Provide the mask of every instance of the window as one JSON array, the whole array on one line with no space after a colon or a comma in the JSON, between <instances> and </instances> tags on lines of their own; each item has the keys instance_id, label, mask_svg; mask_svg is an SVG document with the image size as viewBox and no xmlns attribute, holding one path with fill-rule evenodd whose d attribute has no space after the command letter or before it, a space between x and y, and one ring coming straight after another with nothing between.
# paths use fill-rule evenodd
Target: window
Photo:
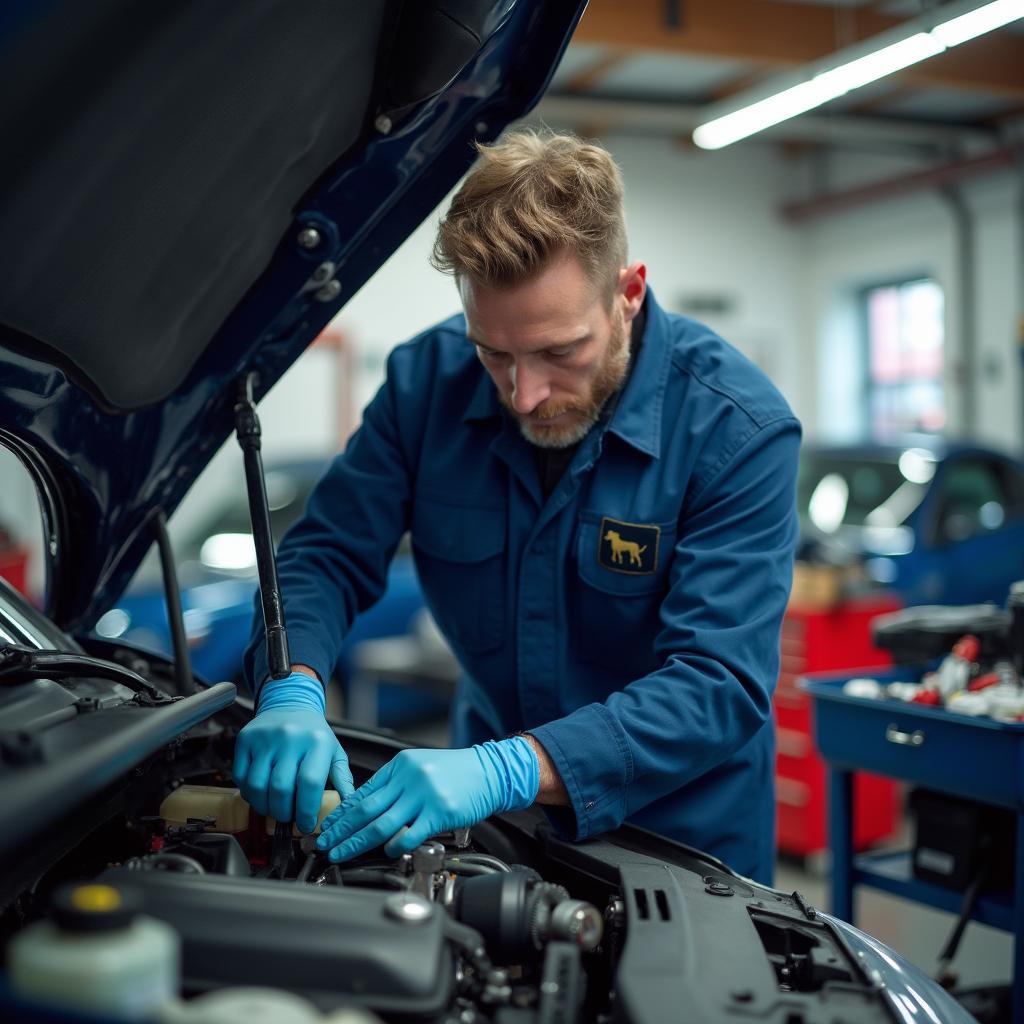
<instances>
[{"instance_id":1,"label":"window","mask_svg":"<svg viewBox=\"0 0 1024 1024\"><path fill-rule=\"evenodd\" d=\"M942 290L932 279L918 279L870 288L864 294L864 316L867 340L867 375L866 386L867 416L871 431L877 437L890 438L911 433L940 433L947 424L943 383L944 361L944 303Z\"/></svg>"}]
</instances>

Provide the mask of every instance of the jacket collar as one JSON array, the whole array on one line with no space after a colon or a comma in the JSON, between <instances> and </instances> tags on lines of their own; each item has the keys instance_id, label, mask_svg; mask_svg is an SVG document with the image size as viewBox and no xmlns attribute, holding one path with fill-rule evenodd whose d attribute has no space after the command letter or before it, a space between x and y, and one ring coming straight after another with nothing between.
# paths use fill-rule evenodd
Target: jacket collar
<instances>
[{"instance_id":1,"label":"jacket collar","mask_svg":"<svg viewBox=\"0 0 1024 1024\"><path fill-rule=\"evenodd\" d=\"M646 321L638 356L621 393L607 429L635 448L655 458L660 457L661 437L661 426L665 388L671 360L671 349L668 338L668 319L656 301L652 291L648 289L645 304Z\"/></svg>"},{"instance_id":2,"label":"jacket collar","mask_svg":"<svg viewBox=\"0 0 1024 1024\"><path fill-rule=\"evenodd\" d=\"M646 321L638 356L621 393L607 429L635 448L655 458L660 456L662 414L665 382L669 371L671 351L668 341L667 317L656 302L652 291L648 289L645 305ZM492 381L482 367L478 380L462 417L464 423L502 417L504 413Z\"/></svg>"}]
</instances>

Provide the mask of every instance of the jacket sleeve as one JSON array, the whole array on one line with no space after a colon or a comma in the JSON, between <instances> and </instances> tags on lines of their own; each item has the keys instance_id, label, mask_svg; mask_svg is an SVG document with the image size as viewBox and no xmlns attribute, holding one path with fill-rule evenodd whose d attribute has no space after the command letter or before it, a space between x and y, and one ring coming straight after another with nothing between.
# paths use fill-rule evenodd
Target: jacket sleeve
<instances>
[{"instance_id":1,"label":"jacket sleeve","mask_svg":"<svg viewBox=\"0 0 1024 1024\"><path fill-rule=\"evenodd\" d=\"M326 686L353 618L379 599L385 589L389 563L410 519L411 455L403 444L403 417L414 412L409 396L401 394L400 380L409 374L395 372L394 358L408 362L408 354L399 349L389 359L388 377L364 413L363 422L344 451L333 460L311 494L304 515L286 534L278 547L278 571L292 662L311 666ZM244 657L244 673L254 694L269 675L262 610L257 592L251 640Z\"/></svg>"},{"instance_id":2,"label":"jacket sleeve","mask_svg":"<svg viewBox=\"0 0 1024 1024\"><path fill-rule=\"evenodd\" d=\"M603 703L593 703L531 731L552 758L567 789L575 816L575 838L582 839L616 827L637 810L713 768L744 746L771 717L771 696L778 674L780 628L791 584L793 556L798 532L795 486L800 430L797 420L787 417L756 428L723 457L723 465L687 504L682 516L670 574L669 589L660 608L662 627L655 644L660 668L613 693ZM566 815L555 818L563 829Z\"/></svg>"}]
</instances>

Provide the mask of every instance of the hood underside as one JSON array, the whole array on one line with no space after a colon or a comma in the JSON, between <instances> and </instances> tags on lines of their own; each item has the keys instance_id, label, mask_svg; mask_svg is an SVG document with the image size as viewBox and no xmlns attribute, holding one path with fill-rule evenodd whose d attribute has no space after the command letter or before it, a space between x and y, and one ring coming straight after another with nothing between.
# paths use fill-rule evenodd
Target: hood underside
<instances>
[{"instance_id":1,"label":"hood underside","mask_svg":"<svg viewBox=\"0 0 1024 1024\"><path fill-rule=\"evenodd\" d=\"M170 513L231 430L236 382L250 370L259 373L259 398L454 184L473 159L472 141L492 139L541 95L585 3L536 4L522 0L354 0L253 0L244 4L138 4L130 0L18 0L0 13L0 126L8 155L0 169L0 439L22 456L41 488L51 560L46 610L65 628L88 627L124 587L151 541L147 523L160 511Z\"/></svg>"}]
</instances>

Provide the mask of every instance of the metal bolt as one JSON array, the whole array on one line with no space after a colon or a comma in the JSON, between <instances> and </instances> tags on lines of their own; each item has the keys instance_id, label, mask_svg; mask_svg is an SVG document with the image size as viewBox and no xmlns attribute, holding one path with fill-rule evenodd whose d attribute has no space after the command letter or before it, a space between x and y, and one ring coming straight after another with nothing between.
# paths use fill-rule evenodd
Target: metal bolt
<instances>
[{"instance_id":1,"label":"metal bolt","mask_svg":"<svg viewBox=\"0 0 1024 1024\"><path fill-rule=\"evenodd\" d=\"M331 280L315 293L315 298L321 302L330 302L336 299L339 295L341 291L341 284L336 280Z\"/></svg>"},{"instance_id":2,"label":"metal bolt","mask_svg":"<svg viewBox=\"0 0 1024 1024\"><path fill-rule=\"evenodd\" d=\"M550 928L552 936L565 941L573 942L586 951L593 951L602 940L604 921L596 908L581 901L569 900L558 903L552 912Z\"/></svg>"},{"instance_id":3,"label":"metal bolt","mask_svg":"<svg viewBox=\"0 0 1024 1024\"><path fill-rule=\"evenodd\" d=\"M393 895L386 900L384 906L385 912L394 919L405 924L419 924L429 919L434 909L431 903L420 897L407 893Z\"/></svg>"},{"instance_id":4,"label":"metal bolt","mask_svg":"<svg viewBox=\"0 0 1024 1024\"><path fill-rule=\"evenodd\" d=\"M298 246L305 250L312 250L318 247L322 241L322 237L319 231L313 227L306 227L300 231L297 237Z\"/></svg>"},{"instance_id":5,"label":"metal bolt","mask_svg":"<svg viewBox=\"0 0 1024 1024\"><path fill-rule=\"evenodd\" d=\"M323 283L329 279L335 266L329 262L324 262L317 266L311 276L311 280L316 283Z\"/></svg>"},{"instance_id":6,"label":"metal bolt","mask_svg":"<svg viewBox=\"0 0 1024 1024\"><path fill-rule=\"evenodd\" d=\"M723 883L715 881L707 885L705 891L709 894L726 897L734 895L733 889L729 886Z\"/></svg>"},{"instance_id":7,"label":"metal bolt","mask_svg":"<svg viewBox=\"0 0 1024 1024\"><path fill-rule=\"evenodd\" d=\"M376 129L380 134L387 135L392 131L393 123L391 119L386 114L379 114L375 120L374 125Z\"/></svg>"},{"instance_id":8,"label":"metal bolt","mask_svg":"<svg viewBox=\"0 0 1024 1024\"><path fill-rule=\"evenodd\" d=\"M477 122L474 126L475 133L479 135L483 134L487 131L489 126L487 122L482 120Z\"/></svg>"}]
</instances>

